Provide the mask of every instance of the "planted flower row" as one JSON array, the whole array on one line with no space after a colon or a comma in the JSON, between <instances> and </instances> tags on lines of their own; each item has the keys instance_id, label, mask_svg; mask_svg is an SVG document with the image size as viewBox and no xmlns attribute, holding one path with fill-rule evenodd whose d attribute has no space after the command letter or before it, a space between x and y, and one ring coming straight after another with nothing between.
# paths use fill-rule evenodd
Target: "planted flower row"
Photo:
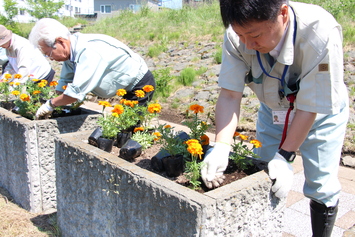
<instances>
[{"instance_id":1,"label":"planted flower row","mask_svg":"<svg viewBox=\"0 0 355 237\"><path fill-rule=\"evenodd\" d=\"M189 128L190 132L187 134L182 131L177 131L168 124L161 124L158 117L161 110L161 105L155 102L151 102L146 106L140 106L137 101L132 101L120 99L118 104L112 105L106 101L99 101L99 105L103 105L102 116L98 122L102 130L102 136L113 139L118 138L117 134L121 133L131 127L132 135L128 141L120 147L120 157L130 160L141 155L141 152L155 144L160 144L161 148L159 154L152 158L152 168L158 171L166 171L168 176L178 176L183 173L189 182L192 189L199 189L201 185L200 178L200 172L203 165L203 159L206 148L209 148L209 138L206 133L210 126L207 122L209 114L203 120L200 115L204 113L204 107L197 104L192 104L186 114L188 118L183 124ZM246 169L251 163L246 157L257 157L252 151L253 148L261 147L261 143L256 140L251 140L252 148L249 148L242 142L247 140L247 136L240 134L235 134L235 139L232 145L232 152L230 158L242 169ZM173 160L176 171L168 171L167 160ZM144 93L148 92L147 87L136 93L137 97L144 96ZM126 92L122 89L117 91L117 96L123 96ZM113 107L110 113L103 113L106 107ZM128 146L135 151L127 152L126 146ZM151 122L156 117L157 123L153 126ZM132 157L125 157L126 153L131 153ZM155 88L150 86L149 91ZM133 139L137 144L132 143ZM240 141L236 140L239 136ZM126 152L121 153L122 149Z\"/></svg>"},{"instance_id":2,"label":"planted flower row","mask_svg":"<svg viewBox=\"0 0 355 237\"><path fill-rule=\"evenodd\" d=\"M56 96L55 87L59 84L55 81L53 81L48 84L48 80L41 80L34 78L30 75L27 79L23 77L19 74L12 75L7 73L4 77L0 82L0 93L1 101L3 101L3 106L6 107L6 104L12 104L6 108L9 109L13 109L13 112L17 113L24 117L32 120L35 119L35 115L40 106L48 100ZM56 113L62 113L62 107L56 107ZM81 103L76 103L70 106L77 108Z\"/></svg>"}]
</instances>

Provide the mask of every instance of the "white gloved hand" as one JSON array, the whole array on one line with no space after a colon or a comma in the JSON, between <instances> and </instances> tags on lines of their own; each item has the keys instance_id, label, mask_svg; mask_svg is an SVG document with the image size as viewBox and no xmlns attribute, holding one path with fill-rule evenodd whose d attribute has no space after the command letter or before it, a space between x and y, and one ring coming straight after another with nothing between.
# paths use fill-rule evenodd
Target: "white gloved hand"
<instances>
[{"instance_id":1,"label":"white gloved hand","mask_svg":"<svg viewBox=\"0 0 355 237\"><path fill-rule=\"evenodd\" d=\"M276 197L280 198L285 198L291 189L293 181L293 168L290 163L288 163L284 157L277 152L272 160L268 163L269 176L272 180L276 180L275 181L272 187L272 192L274 192Z\"/></svg>"},{"instance_id":2,"label":"white gloved hand","mask_svg":"<svg viewBox=\"0 0 355 237\"><path fill-rule=\"evenodd\" d=\"M226 169L228 164L230 149L231 149L230 145L222 143L217 142L214 147L209 149L206 153L201 170L201 175L202 179L206 186L206 187L210 189L219 187L222 183L226 177L222 174Z\"/></svg>"},{"instance_id":3,"label":"white gloved hand","mask_svg":"<svg viewBox=\"0 0 355 237\"><path fill-rule=\"evenodd\" d=\"M54 109L50 104L50 100L47 100L45 104L41 105L41 107L37 110L35 118L38 119L43 116L49 116L54 110Z\"/></svg>"}]
</instances>

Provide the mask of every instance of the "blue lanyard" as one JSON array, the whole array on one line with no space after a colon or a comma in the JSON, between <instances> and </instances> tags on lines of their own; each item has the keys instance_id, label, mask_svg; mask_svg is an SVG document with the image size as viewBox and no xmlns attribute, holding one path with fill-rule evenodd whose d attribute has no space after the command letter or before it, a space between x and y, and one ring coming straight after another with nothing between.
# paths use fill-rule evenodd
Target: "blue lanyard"
<instances>
[{"instance_id":1,"label":"blue lanyard","mask_svg":"<svg viewBox=\"0 0 355 237\"><path fill-rule=\"evenodd\" d=\"M285 77L289 67L289 65L285 65L284 70L282 74L281 78L272 76L266 71L263 65L261 60L259 51L256 51L258 62L263 72L263 73L269 77L279 80L281 83L281 90L280 90L283 95L284 93L284 89ZM294 16L294 28L293 41L293 45L295 45L296 38L297 32L297 24L296 17L294 11L292 7L289 7L292 9Z\"/></svg>"}]
</instances>

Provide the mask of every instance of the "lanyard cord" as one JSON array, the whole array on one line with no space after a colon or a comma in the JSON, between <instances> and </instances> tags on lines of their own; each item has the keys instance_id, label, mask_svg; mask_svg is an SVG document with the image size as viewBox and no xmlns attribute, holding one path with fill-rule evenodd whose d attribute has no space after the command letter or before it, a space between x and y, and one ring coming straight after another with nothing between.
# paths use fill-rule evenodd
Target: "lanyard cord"
<instances>
[{"instance_id":1,"label":"lanyard cord","mask_svg":"<svg viewBox=\"0 0 355 237\"><path fill-rule=\"evenodd\" d=\"M290 105L287 112L284 125L282 137L279 147L279 149L281 148L286 138L287 134L289 118L289 116L291 112L294 108L294 100L295 102L297 92L285 96L290 103ZM289 65L285 65L281 78L276 77L269 75L263 66L260 56L260 52L256 51L258 62L263 72L263 73L269 77L279 80L281 83L281 90L280 90L284 95L284 89L285 77L289 67ZM294 16L294 28L293 41L293 45L295 45L296 38L297 32L297 25L296 16L292 7L290 7L293 12Z\"/></svg>"}]
</instances>

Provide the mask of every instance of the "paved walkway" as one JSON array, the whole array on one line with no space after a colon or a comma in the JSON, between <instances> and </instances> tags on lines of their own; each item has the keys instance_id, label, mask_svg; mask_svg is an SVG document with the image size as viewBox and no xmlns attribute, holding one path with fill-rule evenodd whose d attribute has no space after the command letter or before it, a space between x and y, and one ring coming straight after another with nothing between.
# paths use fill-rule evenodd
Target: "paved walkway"
<instances>
[{"instance_id":1,"label":"paved walkway","mask_svg":"<svg viewBox=\"0 0 355 237\"><path fill-rule=\"evenodd\" d=\"M302 161L301 157L298 156L293 164L295 174L294 179L293 186L287 198L287 204L284 217L284 222L283 237L306 237L312 235L309 206L309 199L304 196L302 190L303 189L304 177ZM339 177L342 187L337 218L333 231L332 237L355 237L355 169L340 166L339 173ZM96 111L101 112L102 106L98 106L97 103L86 102L83 106ZM178 131L183 130L181 131L189 132L187 127L178 124L168 123ZM214 142L215 136L211 134L207 134L212 142Z\"/></svg>"}]
</instances>

